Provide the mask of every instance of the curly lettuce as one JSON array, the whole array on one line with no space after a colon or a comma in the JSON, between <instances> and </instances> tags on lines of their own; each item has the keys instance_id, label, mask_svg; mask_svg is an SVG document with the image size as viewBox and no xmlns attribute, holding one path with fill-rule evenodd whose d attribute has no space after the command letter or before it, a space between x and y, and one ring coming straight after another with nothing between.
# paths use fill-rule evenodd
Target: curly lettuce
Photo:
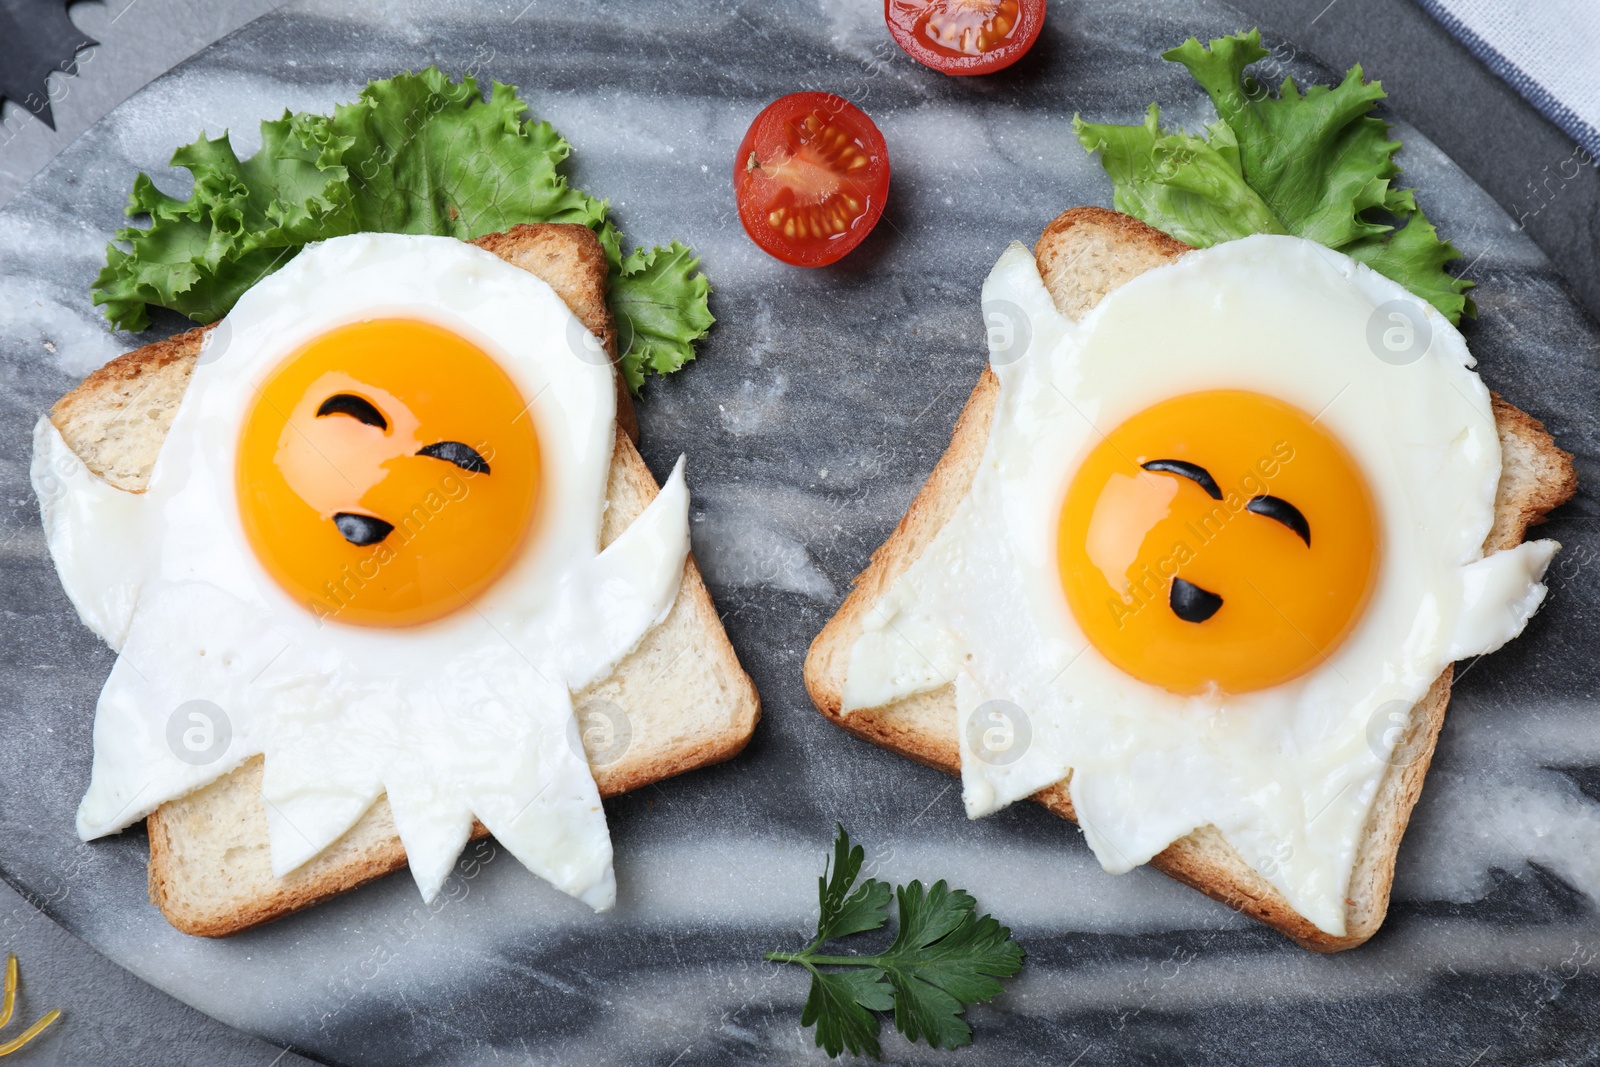
<instances>
[{"instance_id":1,"label":"curly lettuce","mask_svg":"<svg viewBox=\"0 0 1600 1067\"><path fill-rule=\"evenodd\" d=\"M1385 95L1379 82L1365 82L1359 64L1337 86L1312 86L1303 92L1288 78L1275 96L1245 69L1268 55L1255 30L1211 41L1209 48L1193 37L1162 57L1185 66L1210 97L1218 117L1200 136L1160 128L1158 105L1151 104L1143 125L1094 124L1075 116L1074 129L1082 146L1099 156L1114 185L1114 206L1190 245L1204 247L1256 233L1289 234L1316 241L1364 263L1428 301L1454 323L1475 312L1466 292L1473 284L1444 269L1461 254L1440 236L1416 204L1414 192L1391 185L1400 172L1392 157L1402 145L1388 136L1389 125L1369 113Z\"/></svg>"},{"instance_id":2,"label":"curly lettuce","mask_svg":"<svg viewBox=\"0 0 1600 1067\"><path fill-rule=\"evenodd\" d=\"M712 325L708 284L692 252L677 242L623 256L621 235L608 217L608 204L570 186L560 169L572 148L549 123L524 117L527 109L514 87L495 82L486 100L472 76L455 81L433 67L370 83L355 102L336 107L331 116L292 112L261 124L262 147L246 160L239 160L227 136L200 139L175 151L170 165L187 169L195 181L187 200L165 194L142 172L134 182L126 213L150 219L148 229L132 225L117 232L92 295L115 329L139 330L148 326L150 305L173 309L203 324L225 316L242 293L287 262L305 244L351 233L371 231L452 236L468 240L522 223L575 222L594 228L609 258L610 302L618 320L621 370L636 393L648 375L672 373L694 357L694 344Z\"/></svg>"}]
</instances>

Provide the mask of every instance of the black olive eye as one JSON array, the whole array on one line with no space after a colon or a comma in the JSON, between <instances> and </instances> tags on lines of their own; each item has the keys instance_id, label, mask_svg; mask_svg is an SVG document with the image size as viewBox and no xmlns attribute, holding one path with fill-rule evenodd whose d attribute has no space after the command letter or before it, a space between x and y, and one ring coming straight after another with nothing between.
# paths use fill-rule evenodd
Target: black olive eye
<instances>
[{"instance_id":1,"label":"black olive eye","mask_svg":"<svg viewBox=\"0 0 1600 1067\"><path fill-rule=\"evenodd\" d=\"M363 547L383 541L394 528L392 524L375 517L352 513L340 512L335 515L333 520L341 535L350 543L359 547Z\"/></svg>"},{"instance_id":2,"label":"black olive eye","mask_svg":"<svg viewBox=\"0 0 1600 1067\"><path fill-rule=\"evenodd\" d=\"M374 405L365 399L354 394L342 393L328 397L319 407L316 413L317 417L322 417L337 414L347 415L362 423L382 429L387 429L387 421Z\"/></svg>"},{"instance_id":3,"label":"black olive eye","mask_svg":"<svg viewBox=\"0 0 1600 1067\"><path fill-rule=\"evenodd\" d=\"M1181 578L1174 578L1169 597L1169 604L1175 615L1183 621L1194 623L1202 623L1214 615L1223 604L1223 599L1218 595L1193 584Z\"/></svg>"},{"instance_id":4,"label":"black olive eye","mask_svg":"<svg viewBox=\"0 0 1600 1067\"><path fill-rule=\"evenodd\" d=\"M1297 507L1283 499L1269 495L1261 495L1253 498L1246 504L1247 510L1281 523L1300 537L1308 547L1312 544L1308 522Z\"/></svg>"},{"instance_id":5,"label":"black olive eye","mask_svg":"<svg viewBox=\"0 0 1600 1067\"><path fill-rule=\"evenodd\" d=\"M441 459L451 463L468 472L486 474L490 472L489 464L478 451L463 443L455 441L444 441L422 447L416 454Z\"/></svg>"},{"instance_id":6,"label":"black olive eye","mask_svg":"<svg viewBox=\"0 0 1600 1067\"><path fill-rule=\"evenodd\" d=\"M1212 499L1221 500L1224 496L1211 474L1202 466L1184 461L1168 459L1157 459L1141 464L1142 468L1147 471L1173 474L1189 479L1201 487Z\"/></svg>"}]
</instances>

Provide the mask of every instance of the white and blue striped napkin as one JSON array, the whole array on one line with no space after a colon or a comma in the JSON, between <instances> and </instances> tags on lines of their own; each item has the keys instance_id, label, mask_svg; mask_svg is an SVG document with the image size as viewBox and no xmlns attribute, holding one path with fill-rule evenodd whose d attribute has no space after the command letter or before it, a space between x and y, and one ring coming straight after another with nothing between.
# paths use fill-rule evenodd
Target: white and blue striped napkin
<instances>
[{"instance_id":1,"label":"white and blue striped napkin","mask_svg":"<svg viewBox=\"0 0 1600 1067\"><path fill-rule=\"evenodd\" d=\"M1416 0L1474 54L1544 114L1574 138L1593 161L1600 158L1600 0Z\"/></svg>"}]
</instances>

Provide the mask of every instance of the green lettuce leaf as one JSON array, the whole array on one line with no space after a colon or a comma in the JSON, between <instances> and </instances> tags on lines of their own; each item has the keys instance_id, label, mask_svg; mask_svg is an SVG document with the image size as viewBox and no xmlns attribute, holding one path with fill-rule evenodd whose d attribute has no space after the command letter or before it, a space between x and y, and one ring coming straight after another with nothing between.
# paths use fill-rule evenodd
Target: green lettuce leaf
<instances>
[{"instance_id":1,"label":"green lettuce leaf","mask_svg":"<svg viewBox=\"0 0 1600 1067\"><path fill-rule=\"evenodd\" d=\"M1454 323L1474 310L1465 292L1473 283L1450 275L1444 266L1461 254L1438 234L1417 206L1413 192L1390 184L1400 173L1393 157L1401 143L1388 137L1388 125L1369 113L1385 95L1379 83L1365 83L1359 64L1336 86L1313 86L1303 92L1288 78L1275 96L1245 70L1268 54L1255 30L1211 41L1209 48L1192 38L1162 56L1185 66L1210 97L1219 117L1201 136L1160 129L1158 107L1152 103L1143 126L1092 124L1075 117L1074 130L1085 149L1098 153L1114 185L1114 206L1192 246L1203 247L1255 233L1293 234L1345 252L1428 300Z\"/></svg>"},{"instance_id":2,"label":"green lettuce leaf","mask_svg":"<svg viewBox=\"0 0 1600 1067\"><path fill-rule=\"evenodd\" d=\"M1143 221L1196 248L1257 233L1287 233L1271 208L1244 180L1232 131L1221 121L1209 129L1210 139L1159 129L1159 106L1151 104L1143 126L1101 125L1075 120L1075 130L1082 144L1100 153L1103 166L1114 182L1114 207Z\"/></svg>"},{"instance_id":3,"label":"green lettuce leaf","mask_svg":"<svg viewBox=\"0 0 1600 1067\"><path fill-rule=\"evenodd\" d=\"M619 351L627 353L622 363L630 388L637 391L647 373L670 374L695 357L692 342L705 334L714 320L708 309L709 286L692 251L675 241L667 246L635 250L612 269L609 299L617 322Z\"/></svg>"},{"instance_id":4,"label":"green lettuce leaf","mask_svg":"<svg viewBox=\"0 0 1600 1067\"><path fill-rule=\"evenodd\" d=\"M571 148L548 123L524 118L526 107L514 88L496 82L486 100L471 76L456 82L432 68L371 83L354 103L337 106L331 116L298 113L262 123L262 148L247 160L239 161L226 134L178 149L170 163L190 170L195 183L186 201L166 195L143 173L134 182L127 214L149 218L150 226L121 229L112 244L92 295L116 329L145 329L150 305L169 307L205 324L223 317L243 292L289 260L305 243L363 231L446 235L468 240L527 222L572 222L595 228L610 261L611 301L619 326L622 371L635 392L649 373L668 374L693 358L693 344L714 322L708 306L709 286L690 251L677 243L623 256L621 235L608 218L608 204L569 186L560 169Z\"/></svg>"}]
</instances>

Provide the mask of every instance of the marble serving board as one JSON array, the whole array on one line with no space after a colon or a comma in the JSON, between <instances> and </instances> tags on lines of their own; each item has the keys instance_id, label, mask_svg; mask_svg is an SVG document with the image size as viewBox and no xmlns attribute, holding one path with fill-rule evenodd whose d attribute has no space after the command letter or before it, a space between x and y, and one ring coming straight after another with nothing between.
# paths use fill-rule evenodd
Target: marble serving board
<instances>
[{"instance_id":1,"label":"marble serving board","mask_svg":"<svg viewBox=\"0 0 1600 1067\"><path fill-rule=\"evenodd\" d=\"M814 712L800 683L803 652L932 468L986 356L978 286L998 254L1070 205L1110 203L1109 183L1069 130L1072 113L1131 123L1156 99L1175 123L1203 122L1209 105L1161 49L1247 25L1222 3L1055 2L1039 45L1011 72L981 80L949 79L909 63L886 37L875 0L482 4L453 0L322 1L271 13L160 79L91 128L0 214L0 543L1 875L64 926L137 975L223 1021L334 1064L694 1064L824 1060L798 1022L806 975L760 960L766 949L804 944L815 918L815 881L838 819L863 843L880 878L951 879L1012 927L1030 954L1024 971L992 1005L975 1008L969 1063L1579 1063L1600 1054L1600 744L1596 500L1600 328L1573 305L1551 264L1501 209L1420 135L1401 124L1402 164L1434 221L1464 251L1480 315L1466 330L1486 382L1541 419L1577 457L1583 491L1546 529L1563 542L1545 609L1507 651L1463 667L1430 779L1402 849L1389 924L1363 949L1320 958L1151 871L1105 875L1073 827L1028 804L969 823L954 780L847 737ZM430 63L511 83L574 144L573 182L606 199L634 243L684 239L703 257L719 322L687 371L648 386L639 408L645 457L659 474L687 454L694 549L766 711L752 744L737 760L608 802L621 893L616 911L601 916L545 886L490 843L471 848L438 902L428 908L403 873L235 939L208 942L176 933L146 901L144 833L80 844L72 816L89 777L92 708L113 657L75 618L48 561L27 474L33 420L92 367L182 324L170 317L144 337L112 336L87 295L137 170L176 192L188 181L164 166L173 147L229 128L241 155L255 150L259 119L351 100L368 80ZM729 179L736 142L762 105L800 88L838 91L870 112L892 148L894 183L882 223L861 248L830 270L790 269L756 249L738 225ZM957 1061L887 1033L890 1062ZM1278 72L1325 81L1331 74L1284 44Z\"/></svg>"}]
</instances>

